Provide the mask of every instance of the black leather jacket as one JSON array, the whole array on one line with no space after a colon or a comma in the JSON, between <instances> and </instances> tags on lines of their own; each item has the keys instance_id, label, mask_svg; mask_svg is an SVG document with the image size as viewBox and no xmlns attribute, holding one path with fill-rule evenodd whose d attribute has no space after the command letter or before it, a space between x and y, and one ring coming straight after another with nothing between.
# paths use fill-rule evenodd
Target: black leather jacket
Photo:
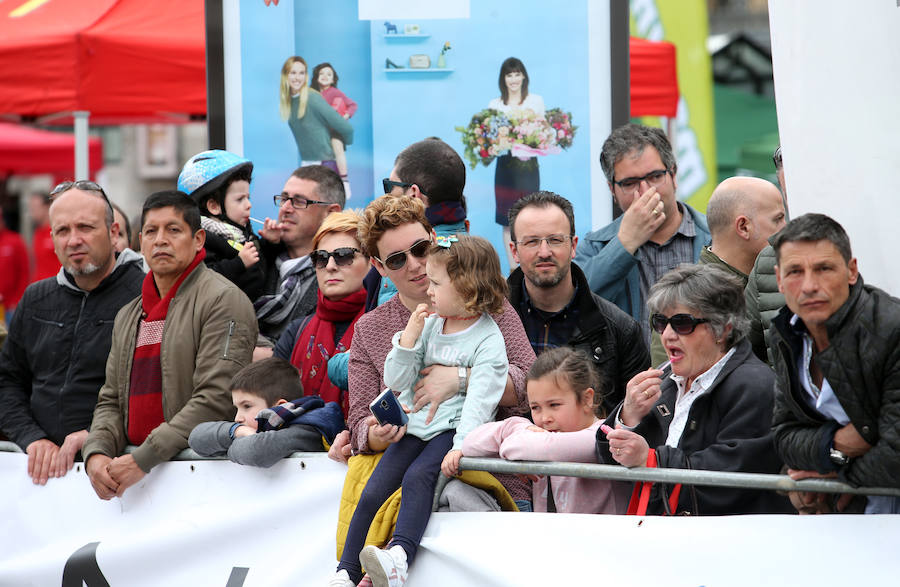
<instances>
[{"instance_id":1,"label":"black leather jacket","mask_svg":"<svg viewBox=\"0 0 900 587\"><path fill-rule=\"evenodd\" d=\"M814 354L813 359L831 386L842 407L857 431L872 447L867 453L839 469L829 460L829 452L838 423L827 419L811 408L804 398L797 369L797 358L802 350L802 320L794 328L788 323L793 313L785 306L773 320L769 339L777 376L773 422L775 446L784 462L791 468L825 473L837 470L841 479L855 485L874 487L900 487L900 352L900 300L875 287L864 285L861 277L851 286L849 298L826 322L830 347Z\"/></svg>"},{"instance_id":2,"label":"black leather jacket","mask_svg":"<svg viewBox=\"0 0 900 587\"><path fill-rule=\"evenodd\" d=\"M576 301L579 314L579 325L569 336L569 345L585 351L594 361L599 371L609 382L601 401L604 412L608 413L624 399L626 383L635 375L649 368L650 364L649 352L638 323L615 305L592 292L580 267L573 262L570 271L578 292ZM510 303L522 317L524 311L522 291L524 272L518 267L508 278Z\"/></svg>"},{"instance_id":3,"label":"black leather jacket","mask_svg":"<svg viewBox=\"0 0 900 587\"><path fill-rule=\"evenodd\" d=\"M9 337L0 354L0 429L24 450L32 441L47 438L60 446L69 433L89 428L98 393L104 382L114 320L119 309L139 295L144 276L139 256L130 251L131 261L121 255L113 272L90 293L77 289L71 276L65 273L31 284L20 301L10 326Z\"/></svg>"}]
</instances>

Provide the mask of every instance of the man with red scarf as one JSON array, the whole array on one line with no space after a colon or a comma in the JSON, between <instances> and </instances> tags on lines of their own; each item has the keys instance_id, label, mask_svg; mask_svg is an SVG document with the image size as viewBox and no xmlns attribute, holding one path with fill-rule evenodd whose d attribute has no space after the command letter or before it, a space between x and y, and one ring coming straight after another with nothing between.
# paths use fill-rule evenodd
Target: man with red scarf
<instances>
[{"instance_id":1,"label":"man with red scarf","mask_svg":"<svg viewBox=\"0 0 900 587\"><path fill-rule=\"evenodd\" d=\"M188 446L188 436L197 423L228 419L234 414L228 384L235 373L250 362L257 335L257 325L253 308L245 294L227 279L205 267L203 261L205 236L196 203L181 191L164 191L150 195L142 208L141 251L151 270L144 280L141 296L123 308L116 317L105 383L99 394L90 432L82 450L92 486L102 500L121 495L158 464L170 459ZM126 445L137 445L132 453L123 455Z\"/></svg>"}]
</instances>

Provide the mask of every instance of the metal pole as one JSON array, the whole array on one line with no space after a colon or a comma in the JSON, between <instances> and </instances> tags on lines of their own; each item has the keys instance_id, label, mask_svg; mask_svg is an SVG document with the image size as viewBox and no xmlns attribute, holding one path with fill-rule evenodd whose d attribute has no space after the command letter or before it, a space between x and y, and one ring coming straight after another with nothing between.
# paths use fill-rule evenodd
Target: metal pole
<instances>
[{"instance_id":1,"label":"metal pole","mask_svg":"<svg viewBox=\"0 0 900 587\"><path fill-rule=\"evenodd\" d=\"M90 113L87 111L73 111L75 142L75 180L85 180L89 179L89 156L88 135L89 123L88 121Z\"/></svg>"},{"instance_id":2,"label":"metal pole","mask_svg":"<svg viewBox=\"0 0 900 587\"><path fill-rule=\"evenodd\" d=\"M833 479L807 479L796 481L785 475L660 468L635 467L631 469L616 465L519 461L509 461L495 459L465 457L460 460L460 470L477 470L502 473L575 476L584 478L605 479L634 482L643 481L690 484L695 485L783 491L800 491L870 495L900 496L900 488L854 487Z\"/></svg>"}]
</instances>

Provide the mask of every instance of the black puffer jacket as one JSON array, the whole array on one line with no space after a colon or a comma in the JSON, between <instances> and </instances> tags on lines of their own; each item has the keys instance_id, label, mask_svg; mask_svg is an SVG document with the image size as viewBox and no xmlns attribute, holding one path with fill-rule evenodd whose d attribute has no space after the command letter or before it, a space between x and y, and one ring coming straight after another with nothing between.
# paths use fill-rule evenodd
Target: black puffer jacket
<instances>
[{"instance_id":1,"label":"black puffer jacket","mask_svg":"<svg viewBox=\"0 0 900 587\"><path fill-rule=\"evenodd\" d=\"M47 438L60 446L69 433L89 428L98 393L104 382L114 320L119 309L139 295L144 276L139 255L130 251L120 254L113 272L94 290L86 292L77 288L71 276L62 271L55 277L44 279L29 286L18 306L10 326L9 337L0 354L0 428L24 450L32 441Z\"/></svg>"},{"instance_id":2,"label":"black puffer jacket","mask_svg":"<svg viewBox=\"0 0 900 587\"><path fill-rule=\"evenodd\" d=\"M843 409L858 432L873 448L838 471L840 478L854 485L873 487L900 487L900 300L875 287L864 285L861 275L856 284L851 286L849 298L826 323L830 346L826 350L814 354L813 358L832 388ZM839 424L820 415L804 400L797 369L797 359L802 350L802 321L794 328L789 323L792 314L786 306L772 322L771 345L777 376L773 425L776 448L786 464L794 469L815 470L824 473L834 471L836 466L829 460L829 449Z\"/></svg>"},{"instance_id":3,"label":"black puffer jacket","mask_svg":"<svg viewBox=\"0 0 900 587\"><path fill-rule=\"evenodd\" d=\"M571 275L577 288L578 326L570 336L569 345L586 352L593 360L600 373L608 379L610 385L602 399L603 413L610 413L624 398L626 384L635 375L649 368L650 364L649 352L640 327L634 319L612 303L591 292L583 271L573 262L571 266ZM508 278L510 303L521 316L524 310L522 290L525 273L518 267Z\"/></svg>"},{"instance_id":4,"label":"black puffer jacket","mask_svg":"<svg viewBox=\"0 0 900 587\"><path fill-rule=\"evenodd\" d=\"M756 358L748 341L744 339L737 344L734 355L727 361L707 392L696 398L690 408L683 433L676 448L665 445L670 425L674 417L677 388L668 367L661 385L661 397L633 431L646 439L650 447L656 450L658 467L756 473L778 473L783 466L774 449L770 424L772 411L774 375L770 368ZM698 486L682 486L677 512L705 515L755 514L764 513L794 513L787 498L770 491ZM648 514L660 514L664 512L662 488L669 494L674 487L658 483L653 488ZM600 463L616 464L609 451L609 444L604 433L597 429L597 455ZM607 420L607 425L614 427L618 408Z\"/></svg>"}]
</instances>

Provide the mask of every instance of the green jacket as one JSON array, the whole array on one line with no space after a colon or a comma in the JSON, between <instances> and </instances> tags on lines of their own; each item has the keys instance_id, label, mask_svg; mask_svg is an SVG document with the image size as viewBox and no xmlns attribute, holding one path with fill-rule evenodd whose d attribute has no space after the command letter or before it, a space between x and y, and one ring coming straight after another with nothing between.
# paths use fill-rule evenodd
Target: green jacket
<instances>
[{"instance_id":1,"label":"green jacket","mask_svg":"<svg viewBox=\"0 0 900 587\"><path fill-rule=\"evenodd\" d=\"M335 157L331 143L331 138L335 137L341 139L345 146L351 144L353 139L353 129L350 123L335 111L317 91L309 90L306 112L300 120L296 117L300 98L292 98L290 116L288 123L297 145L301 161L333 161Z\"/></svg>"},{"instance_id":2,"label":"green jacket","mask_svg":"<svg viewBox=\"0 0 900 587\"><path fill-rule=\"evenodd\" d=\"M233 415L230 382L236 372L250 363L258 331L254 310L247 296L231 282L200 263L180 286L168 309L161 344L162 398L164 422L155 428L146 439L132 454L144 473L188 447L188 435L201 422L231 419ZM114 323L111 349L106 368L106 380L99 394L89 434L82 451L86 463L94 453L114 457L123 454L127 440L129 384L139 322L142 315L141 296L120 309Z\"/></svg>"},{"instance_id":3,"label":"green jacket","mask_svg":"<svg viewBox=\"0 0 900 587\"><path fill-rule=\"evenodd\" d=\"M773 362L772 354L767 348L767 341L769 334L771 321L785 304L784 297L778 289L775 273L775 253L772 246L768 246L759 253L744 290L748 317L750 321L750 329L748 336L757 357L772 366Z\"/></svg>"}]
</instances>

